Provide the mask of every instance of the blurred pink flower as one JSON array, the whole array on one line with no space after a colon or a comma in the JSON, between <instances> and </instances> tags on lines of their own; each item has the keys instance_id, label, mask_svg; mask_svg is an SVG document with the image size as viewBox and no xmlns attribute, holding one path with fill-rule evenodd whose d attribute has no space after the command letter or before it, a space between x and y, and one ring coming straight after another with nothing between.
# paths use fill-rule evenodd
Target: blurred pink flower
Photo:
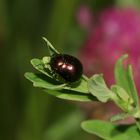
<instances>
[{"instance_id":1,"label":"blurred pink flower","mask_svg":"<svg viewBox=\"0 0 140 140\"><path fill-rule=\"evenodd\" d=\"M88 6L84 5L83 5L79 7L76 13L76 19L78 24L83 28L87 30L89 30L90 26L91 28L92 22L92 15L90 10Z\"/></svg>"},{"instance_id":2,"label":"blurred pink flower","mask_svg":"<svg viewBox=\"0 0 140 140\"><path fill-rule=\"evenodd\" d=\"M129 54L129 60L128 58L129 63L131 63L133 68L136 85L140 95L140 87L139 83L140 79L140 72L139 74L140 68L140 13L134 9L115 9L111 8L101 12L97 17L97 22L93 24L92 28L90 28L90 32L84 45L80 53L81 60L83 64L85 69L85 73L89 76L93 75L95 73L103 73L106 80L109 85L114 81L114 77L113 73L114 65L116 61L122 54L127 53Z\"/></svg>"}]
</instances>

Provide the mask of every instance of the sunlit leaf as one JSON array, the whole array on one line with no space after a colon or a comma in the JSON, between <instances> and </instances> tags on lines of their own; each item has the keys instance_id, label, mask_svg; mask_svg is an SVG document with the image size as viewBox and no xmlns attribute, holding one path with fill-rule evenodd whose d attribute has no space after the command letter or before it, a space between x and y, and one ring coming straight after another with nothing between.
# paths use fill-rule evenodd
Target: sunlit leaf
<instances>
[{"instance_id":1,"label":"sunlit leaf","mask_svg":"<svg viewBox=\"0 0 140 140\"><path fill-rule=\"evenodd\" d=\"M46 90L44 91L51 95L55 96L55 97L68 100L77 101L85 102L90 101L97 101L97 99L93 96L90 94L82 94L84 93L68 90Z\"/></svg>"},{"instance_id":2,"label":"sunlit leaf","mask_svg":"<svg viewBox=\"0 0 140 140\"><path fill-rule=\"evenodd\" d=\"M121 87L117 85L113 85L112 84L111 89L114 93L116 93L117 96L122 100L127 103L129 102L130 98L126 91Z\"/></svg>"},{"instance_id":3,"label":"sunlit leaf","mask_svg":"<svg viewBox=\"0 0 140 140\"><path fill-rule=\"evenodd\" d=\"M126 90L129 95L133 100L134 102L134 106L138 108L139 105L138 100L138 96L134 81L132 73L132 70L131 65L128 65L126 69L124 68L122 63L124 59L125 59L129 56L126 54L124 55L118 59L117 63L116 61L115 70L115 78L116 84L120 86Z\"/></svg>"},{"instance_id":4,"label":"sunlit leaf","mask_svg":"<svg viewBox=\"0 0 140 140\"><path fill-rule=\"evenodd\" d=\"M51 78L52 76L47 72L47 68L45 71L45 67L44 64L41 59L39 59L35 58L31 60L31 63L35 69L36 69L47 76Z\"/></svg>"},{"instance_id":5,"label":"sunlit leaf","mask_svg":"<svg viewBox=\"0 0 140 140\"><path fill-rule=\"evenodd\" d=\"M96 97L97 97L98 100L102 102L106 102L110 99L111 99L114 93L108 88L104 80L102 75L100 74L96 74L90 78L88 82L88 88L90 93Z\"/></svg>"},{"instance_id":6,"label":"sunlit leaf","mask_svg":"<svg viewBox=\"0 0 140 140\"><path fill-rule=\"evenodd\" d=\"M88 88L87 85L87 81L86 81L81 77L80 81L75 83L69 84L68 86L64 87L66 89L75 91L80 92L86 93L89 94Z\"/></svg>"},{"instance_id":7,"label":"sunlit leaf","mask_svg":"<svg viewBox=\"0 0 140 140\"><path fill-rule=\"evenodd\" d=\"M114 96L113 101L118 105L116 106L120 107L123 111L128 112L132 111L133 108L132 103L133 105L133 100L132 99L126 91L121 87L117 85L113 85L112 84L111 89L113 92L114 94L115 92L116 96Z\"/></svg>"},{"instance_id":8,"label":"sunlit leaf","mask_svg":"<svg viewBox=\"0 0 140 140\"><path fill-rule=\"evenodd\" d=\"M46 56L42 58L42 60L45 66L49 65L51 57L47 56Z\"/></svg>"},{"instance_id":9,"label":"sunlit leaf","mask_svg":"<svg viewBox=\"0 0 140 140\"><path fill-rule=\"evenodd\" d=\"M84 101L92 101L97 99L91 94L87 92L83 89L82 91L82 87L84 87L84 82L80 87L80 85L76 87L68 87L68 85L66 84L61 84L48 77L47 77L42 74L35 74L30 72L26 72L28 73L25 73L25 77L32 82L33 82L33 86L36 87L43 88L44 90L45 91L50 94L56 97L69 100ZM86 92L81 92L84 91Z\"/></svg>"},{"instance_id":10,"label":"sunlit leaf","mask_svg":"<svg viewBox=\"0 0 140 140\"><path fill-rule=\"evenodd\" d=\"M101 138L105 140L128 140L132 139L135 140L139 140L140 138L140 134L135 125L113 125L112 123L104 121L94 120L90 120L88 121L84 121L81 125L83 129L89 133L96 135Z\"/></svg>"},{"instance_id":11,"label":"sunlit leaf","mask_svg":"<svg viewBox=\"0 0 140 140\"><path fill-rule=\"evenodd\" d=\"M36 87L48 89L56 90L57 89L61 89L67 85L65 84L59 84L55 82L51 79L50 78L45 76L42 74L35 74L31 72L27 72L26 74L25 72L25 77L32 82L33 82L33 86Z\"/></svg>"},{"instance_id":12,"label":"sunlit leaf","mask_svg":"<svg viewBox=\"0 0 140 140\"><path fill-rule=\"evenodd\" d=\"M128 66L127 70L126 75L128 82L128 83L130 90L131 97L132 97L134 101L134 105L137 109L139 106L139 100L138 95L134 81L132 72L132 68L131 65L128 65Z\"/></svg>"},{"instance_id":13,"label":"sunlit leaf","mask_svg":"<svg viewBox=\"0 0 140 140\"><path fill-rule=\"evenodd\" d=\"M130 94L130 91L127 78L126 77L126 70L124 68L122 62L129 56L126 54L124 55L122 55L117 61L115 65L114 73L115 75L115 80L116 84L122 87Z\"/></svg>"}]
</instances>

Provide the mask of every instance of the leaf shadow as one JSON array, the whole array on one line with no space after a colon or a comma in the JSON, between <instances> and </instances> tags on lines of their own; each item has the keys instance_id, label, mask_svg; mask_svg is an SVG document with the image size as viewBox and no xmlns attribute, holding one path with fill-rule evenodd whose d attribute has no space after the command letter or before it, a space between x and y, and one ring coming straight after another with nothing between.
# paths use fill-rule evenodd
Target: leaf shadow
<instances>
[{"instance_id":1,"label":"leaf shadow","mask_svg":"<svg viewBox=\"0 0 140 140\"><path fill-rule=\"evenodd\" d=\"M129 125L119 125L114 128L111 133L112 138L113 137L119 134L124 133L129 129L131 129L129 128L136 126L133 124ZM140 134L139 130L136 128L136 132L138 132Z\"/></svg>"},{"instance_id":2,"label":"leaf shadow","mask_svg":"<svg viewBox=\"0 0 140 140\"><path fill-rule=\"evenodd\" d=\"M59 85L64 83L62 83L57 81L52 78L49 77L43 74L38 73L34 74L41 79L48 82L49 83L56 85Z\"/></svg>"},{"instance_id":3,"label":"leaf shadow","mask_svg":"<svg viewBox=\"0 0 140 140\"><path fill-rule=\"evenodd\" d=\"M90 94L84 94L80 92L68 90L66 89L61 89L63 90L59 90L59 92L67 94L72 94L84 96L84 95L88 97L88 99L95 101L98 101L97 98Z\"/></svg>"},{"instance_id":4,"label":"leaf shadow","mask_svg":"<svg viewBox=\"0 0 140 140\"><path fill-rule=\"evenodd\" d=\"M72 88L75 88L80 85L82 81L80 80L72 83L68 83L68 86Z\"/></svg>"},{"instance_id":5,"label":"leaf shadow","mask_svg":"<svg viewBox=\"0 0 140 140\"><path fill-rule=\"evenodd\" d=\"M70 88L74 88L78 87L81 83L82 81L81 80L71 83L62 81L62 80L59 81L54 78L49 77L43 74L38 73L34 74L41 79L55 85L66 84L68 84L65 86L68 86Z\"/></svg>"}]
</instances>

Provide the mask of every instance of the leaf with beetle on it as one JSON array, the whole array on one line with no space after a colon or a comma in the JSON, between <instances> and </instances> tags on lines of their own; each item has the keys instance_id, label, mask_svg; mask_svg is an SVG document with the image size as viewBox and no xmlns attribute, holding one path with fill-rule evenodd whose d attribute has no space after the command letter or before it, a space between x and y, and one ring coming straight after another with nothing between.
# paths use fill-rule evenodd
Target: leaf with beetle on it
<instances>
[{"instance_id":1,"label":"leaf with beetle on it","mask_svg":"<svg viewBox=\"0 0 140 140\"><path fill-rule=\"evenodd\" d=\"M38 87L42 88L55 90L58 89L63 89L71 91L80 92L84 94L89 94L87 87L87 83L84 79L80 79L82 80L78 83L74 83L70 85L69 85L66 83L63 84L56 81L51 78L48 77L42 74L35 74L31 72L26 72L25 75L26 78L32 82L34 83L32 84L36 87Z\"/></svg>"},{"instance_id":2,"label":"leaf with beetle on it","mask_svg":"<svg viewBox=\"0 0 140 140\"><path fill-rule=\"evenodd\" d=\"M46 75L40 74L35 74L31 72L27 72L26 74L25 72L25 77L32 82L33 82L33 86L36 87L48 89L51 90L49 89L53 90L64 89L62 88L66 86L66 84L59 84L57 83L53 80L48 77L44 76Z\"/></svg>"},{"instance_id":3,"label":"leaf with beetle on it","mask_svg":"<svg viewBox=\"0 0 140 140\"><path fill-rule=\"evenodd\" d=\"M87 81L86 81L81 77L80 81L76 83L70 84L69 84L63 88L65 89L73 91L81 92L87 94L89 94L87 86Z\"/></svg>"},{"instance_id":4,"label":"leaf with beetle on it","mask_svg":"<svg viewBox=\"0 0 140 140\"><path fill-rule=\"evenodd\" d=\"M102 74L95 74L89 79L81 73L84 71L82 65L78 59L70 55L64 54L60 54L52 45L47 39L43 37L43 39L47 44L49 50L50 56L45 56L41 59L35 58L31 60L32 66L41 73L37 74L30 72L25 73L25 77L32 82L34 87L37 87L42 89L49 94L54 96L58 98L69 100L86 102L87 101L97 101L106 102L113 99L117 106L121 108L124 112L116 115L111 118L111 121L115 121L119 120L124 119L131 116L137 118L137 127L133 125L125 126L120 126L114 125L108 122L98 121L99 120L91 121L86 121L82 123L82 128L86 131L107 140L128 140L128 138L133 137L134 140L140 139L139 131L136 131L138 126L140 129L140 122L138 118L140 118L140 113L138 110L138 98L137 93L134 82L132 73L132 69L129 64L126 69L122 66L122 62L128 55L123 55L117 62L115 66L115 78L116 82L115 85L111 86L111 89L107 87ZM125 133L122 133L120 128L126 127Z\"/></svg>"},{"instance_id":5,"label":"leaf with beetle on it","mask_svg":"<svg viewBox=\"0 0 140 140\"><path fill-rule=\"evenodd\" d=\"M35 74L30 72L26 72L28 73L25 73L25 77L32 82L34 87L38 87L44 89L45 92L49 93L49 94L62 99L72 100L79 101L89 101L98 100L90 94L89 93L85 93L81 90L83 86L82 84L80 87L80 84L77 88L75 87L71 87L71 88L69 87L65 84L59 84L57 83L53 80L41 74Z\"/></svg>"},{"instance_id":6,"label":"leaf with beetle on it","mask_svg":"<svg viewBox=\"0 0 140 140\"><path fill-rule=\"evenodd\" d=\"M29 72L25 73L25 77L32 82L34 87L37 87L42 88L50 94L55 96L56 97L69 100L86 101L87 101L98 100L88 92L87 83L87 82L82 74L81 74L77 77L78 79L73 82L62 82L61 79L55 80L57 79L53 76L53 72L55 74L54 70L52 70L50 61L52 60L51 56L46 56L41 59L35 58L31 60L31 63L35 69L42 73L40 74L36 74ZM54 54L60 55L60 54L52 45L46 38L42 38L47 42L49 49L50 53L54 58ZM77 59L71 56L69 57L72 58L68 61L77 61L79 62L75 64L81 63ZM67 63L67 61L65 57L64 56L62 60L65 60ZM75 68L77 66L76 64ZM73 62L72 63L73 65Z\"/></svg>"}]
</instances>

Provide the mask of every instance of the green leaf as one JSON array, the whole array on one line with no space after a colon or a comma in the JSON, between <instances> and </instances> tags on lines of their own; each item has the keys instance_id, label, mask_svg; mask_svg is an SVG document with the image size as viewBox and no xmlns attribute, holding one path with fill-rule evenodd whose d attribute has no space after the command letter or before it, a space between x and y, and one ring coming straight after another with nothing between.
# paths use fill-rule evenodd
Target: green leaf
<instances>
[{"instance_id":1,"label":"green leaf","mask_svg":"<svg viewBox=\"0 0 140 140\"><path fill-rule=\"evenodd\" d=\"M110 98L111 100L113 95L114 97L114 94L107 86L104 80L102 75L100 74L95 74L95 75L91 77L88 81L88 88L90 93L95 96L98 100L102 102L107 102Z\"/></svg>"},{"instance_id":2,"label":"green leaf","mask_svg":"<svg viewBox=\"0 0 140 140\"><path fill-rule=\"evenodd\" d=\"M116 62L115 69L114 74L115 72L115 78L116 84L120 86L126 90L126 91L133 100L134 102L134 106L137 107L138 107L138 97L134 81L132 73L132 70L131 65L128 65L126 69L124 68L122 64L123 60L127 58L129 56L126 54L124 55Z\"/></svg>"},{"instance_id":3,"label":"green leaf","mask_svg":"<svg viewBox=\"0 0 140 140\"><path fill-rule=\"evenodd\" d=\"M80 81L70 84L70 82L65 88L65 89L72 90L79 92L80 92L88 93L87 85L87 81L85 79L86 76L84 75L83 74L80 80ZM49 67L50 57L45 56L44 58L43 56L42 62L43 60L44 66L45 68L49 70L51 70L50 65Z\"/></svg>"},{"instance_id":4,"label":"green leaf","mask_svg":"<svg viewBox=\"0 0 140 140\"><path fill-rule=\"evenodd\" d=\"M42 62L44 63L44 66L48 66L50 62L50 59L52 59L48 56L46 56L42 58Z\"/></svg>"},{"instance_id":5,"label":"green leaf","mask_svg":"<svg viewBox=\"0 0 140 140\"><path fill-rule=\"evenodd\" d=\"M123 66L122 63L124 60L125 59L129 56L126 54L124 55L122 55L117 61L115 65L115 71L114 69L115 77L116 84L122 87L129 93L130 93L130 90L126 76L126 71Z\"/></svg>"},{"instance_id":6,"label":"green leaf","mask_svg":"<svg viewBox=\"0 0 140 140\"><path fill-rule=\"evenodd\" d=\"M83 129L89 133L96 135L101 138L107 140L128 140L132 139L135 140L139 140L140 138L140 134L137 130L137 127L134 125L113 125L112 123L103 121L95 120L90 120L88 121L84 121L81 125Z\"/></svg>"},{"instance_id":7,"label":"green leaf","mask_svg":"<svg viewBox=\"0 0 140 140\"><path fill-rule=\"evenodd\" d=\"M48 38L42 37L43 39L47 44L50 54L51 55L56 54L60 54L53 46L47 39Z\"/></svg>"},{"instance_id":8,"label":"green leaf","mask_svg":"<svg viewBox=\"0 0 140 140\"><path fill-rule=\"evenodd\" d=\"M80 81L76 83L68 84L66 83L62 84L42 74L35 74L31 72L27 72L26 74L25 72L25 77L32 82L34 83L32 84L36 87L38 87L48 89L64 89L68 90L72 92L74 91L83 93L84 94L89 94L87 87L87 82L85 80L81 78L81 80Z\"/></svg>"},{"instance_id":9,"label":"green leaf","mask_svg":"<svg viewBox=\"0 0 140 140\"><path fill-rule=\"evenodd\" d=\"M89 92L87 86L87 81L84 80L82 76L80 80L81 81L74 83L70 84L67 86L63 88L66 89L74 91L81 92L88 94L89 94Z\"/></svg>"},{"instance_id":10,"label":"green leaf","mask_svg":"<svg viewBox=\"0 0 140 140\"><path fill-rule=\"evenodd\" d=\"M31 60L31 63L35 69L36 69L47 76L51 78L53 77L49 74L49 71L48 73L46 68L45 70L45 66L41 59L39 59L35 58Z\"/></svg>"},{"instance_id":11,"label":"green leaf","mask_svg":"<svg viewBox=\"0 0 140 140\"><path fill-rule=\"evenodd\" d=\"M67 85L65 84L59 84L55 82L51 79L49 77L45 76L42 74L35 74L31 72L26 72L25 75L26 78L32 82L33 82L33 86L36 87L48 89L56 90L57 89L61 89Z\"/></svg>"},{"instance_id":12,"label":"green leaf","mask_svg":"<svg viewBox=\"0 0 140 140\"><path fill-rule=\"evenodd\" d=\"M90 94L84 94L81 92L72 91L68 90L45 90L45 92L47 92L49 94L61 99L63 99L75 101L87 102L88 101L97 101L97 99L93 96Z\"/></svg>"},{"instance_id":13,"label":"green leaf","mask_svg":"<svg viewBox=\"0 0 140 140\"><path fill-rule=\"evenodd\" d=\"M133 101L131 98L123 88L117 85L113 85L112 84L111 89L113 92L114 94L115 92L116 96L114 96L113 100L117 105L118 106L123 110L123 111L128 112L132 111L133 107L132 105Z\"/></svg>"},{"instance_id":14,"label":"green leaf","mask_svg":"<svg viewBox=\"0 0 140 140\"><path fill-rule=\"evenodd\" d=\"M113 85L112 84L111 89L114 93L116 93L117 96L122 100L127 103L130 101L130 98L126 91L121 87L117 85Z\"/></svg>"},{"instance_id":15,"label":"green leaf","mask_svg":"<svg viewBox=\"0 0 140 140\"><path fill-rule=\"evenodd\" d=\"M134 102L134 106L137 108L139 108L139 100L137 91L135 85L132 72L132 68L131 65L128 65L128 66L127 70L126 75L128 82L128 83L130 90L131 97L133 98Z\"/></svg>"},{"instance_id":16,"label":"green leaf","mask_svg":"<svg viewBox=\"0 0 140 140\"><path fill-rule=\"evenodd\" d=\"M25 73L25 77L32 82L33 82L33 86L36 87L42 88L48 93L56 97L63 99L71 100L82 101L92 101L97 99L94 97L83 89L84 90L81 90L83 86L83 85L82 83L80 87L80 85L76 87L67 87L67 84L61 84L46 76L42 74L35 74L30 72L26 72L28 73ZM81 91L85 91L87 93L85 93Z\"/></svg>"}]
</instances>

